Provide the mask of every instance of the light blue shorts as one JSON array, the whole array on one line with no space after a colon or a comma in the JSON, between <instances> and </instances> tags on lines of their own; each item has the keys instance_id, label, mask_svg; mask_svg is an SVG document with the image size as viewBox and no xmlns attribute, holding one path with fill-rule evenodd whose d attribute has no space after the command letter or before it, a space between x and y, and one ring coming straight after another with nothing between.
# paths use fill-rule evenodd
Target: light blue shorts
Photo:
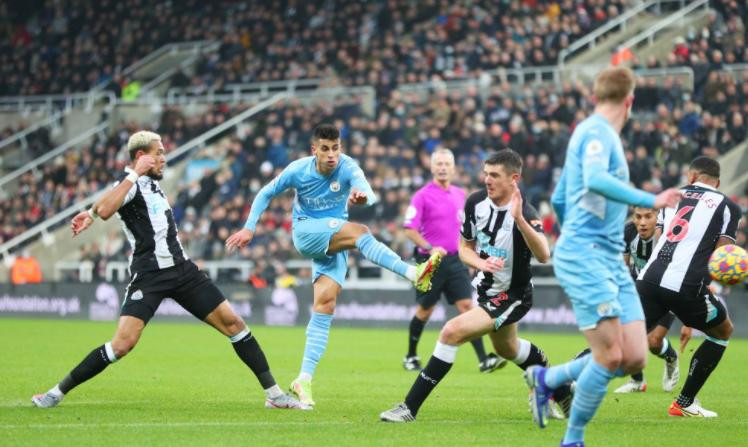
<instances>
[{"instance_id":1,"label":"light blue shorts","mask_svg":"<svg viewBox=\"0 0 748 447\"><path fill-rule=\"evenodd\" d=\"M600 320L608 318L620 318L622 325L637 320L645 320L640 300L633 281L621 255L605 251L595 244L587 244L590 246L580 246L573 254L557 247L553 261L554 272L565 293L569 296L580 330L594 329Z\"/></svg>"},{"instance_id":2,"label":"light blue shorts","mask_svg":"<svg viewBox=\"0 0 748 447\"><path fill-rule=\"evenodd\" d=\"M304 218L294 220L292 232L293 242L297 250L302 256L313 259L313 281L323 274L331 278L342 287L346 277L348 255L347 251L342 251L332 255L327 254L331 238L338 232L347 221L335 218L323 218L319 219Z\"/></svg>"}]
</instances>

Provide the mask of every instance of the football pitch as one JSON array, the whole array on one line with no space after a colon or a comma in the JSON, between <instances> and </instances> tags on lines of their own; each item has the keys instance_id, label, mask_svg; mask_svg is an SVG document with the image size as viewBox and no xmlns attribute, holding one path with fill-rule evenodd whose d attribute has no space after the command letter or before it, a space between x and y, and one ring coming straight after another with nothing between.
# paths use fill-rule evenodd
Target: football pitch
<instances>
[{"instance_id":1,"label":"football pitch","mask_svg":"<svg viewBox=\"0 0 748 447\"><path fill-rule=\"evenodd\" d=\"M0 323L0 445L294 445L336 446L355 445L493 445L548 446L559 445L566 422L554 421L543 431L532 424L527 402L528 393L518 368L512 364L491 374L479 374L475 354L469 345L461 347L455 366L422 407L417 422L397 425L378 422L378 414L403 399L416 374L402 370L401 361L406 345L406 330L332 328L328 349L315 375L314 396L318 407L313 411L265 410L263 394L253 375L236 357L228 341L210 327L194 324L151 323L133 353L69 394L58 408L43 410L31 407L30 395L48 390L92 349L110 339L115 323L2 319ZM681 362L681 384L672 394L661 391L662 361L652 356L646 373L650 389L644 394L608 395L587 433L587 445L673 446L692 445L748 445L748 420L742 407L748 400L745 377L748 340L732 340L722 362L699 395L705 407L718 412L720 417L712 420L668 417L667 408L685 378L691 353L701 341L694 338ZM298 372L304 341L304 328L253 327L280 385L285 389ZM522 334L545 349L552 363L563 362L585 346L581 335ZM427 361L436 340L436 325L430 325L422 340L419 355ZM611 391L625 380L617 378L611 385ZM677 346L677 334L670 336Z\"/></svg>"}]
</instances>

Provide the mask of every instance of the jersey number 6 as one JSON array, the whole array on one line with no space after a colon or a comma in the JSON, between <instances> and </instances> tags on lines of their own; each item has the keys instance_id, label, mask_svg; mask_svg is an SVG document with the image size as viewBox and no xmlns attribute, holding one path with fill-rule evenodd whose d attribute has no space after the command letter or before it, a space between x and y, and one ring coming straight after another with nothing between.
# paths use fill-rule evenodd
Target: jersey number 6
<instances>
[{"instance_id":1,"label":"jersey number 6","mask_svg":"<svg viewBox=\"0 0 748 447\"><path fill-rule=\"evenodd\" d=\"M674 243L679 242L684 239L689 230L689 221L683 217L690 212L695 206L685 206L677 211L667 231L666 236L667 240ZM677 234L674 230L678 229Z\"/></svg>"}]
</instances>

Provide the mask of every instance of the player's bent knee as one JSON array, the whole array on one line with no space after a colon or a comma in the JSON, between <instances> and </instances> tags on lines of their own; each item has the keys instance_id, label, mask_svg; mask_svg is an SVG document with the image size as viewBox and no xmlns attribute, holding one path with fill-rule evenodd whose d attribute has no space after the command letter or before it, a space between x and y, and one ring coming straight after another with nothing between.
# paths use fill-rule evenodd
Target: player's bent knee
<instances>
[{"instance_id":1,"label":"player's bent knee","mask_svg":"<svg viewBox=\"0 0 748 447\"><path fill-rule=\"evenodd\" d=\"M457 323L453 320L448 321L440 332L439 341L446 344L453 345L457 345L463 343L462 336L462 332L459 323Z\"/></svg>"},{"instance_id":2,"label":"player's bent knee","mask_svg":"<svg viewBox=\"0 0 748 447\"><path fill-rule=\"evenodd\" d=\"M709 331L709 335L723 340L728 340L731 336L734 330L734 326L730 319L728 318L718 326Z\"/></svg>"},{"instance_id":3,"label":"player's bent knee","mask_svg":"<svg viewBox=\"0 0 748 447\"><path fill-rule=\"evenodd\" d=\"M125 356L132 351L137 343L137 337L124 337L122 338L116 339L111 342L112 349L117 359L120 359Z\"/></svg>"}]
</instances>

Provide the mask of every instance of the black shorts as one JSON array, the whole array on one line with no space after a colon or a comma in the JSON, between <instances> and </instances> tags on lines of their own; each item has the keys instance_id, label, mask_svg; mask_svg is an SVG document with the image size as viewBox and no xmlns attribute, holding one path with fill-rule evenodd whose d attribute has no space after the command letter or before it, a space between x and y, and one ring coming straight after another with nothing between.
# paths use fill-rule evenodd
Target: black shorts
<instances>
[{"instance_id":1,"label":"black shorts","mask_svg":"<svg viewBox=\"0 0 748 447\"><path fill-rule=\"evenodd\" d=\"M458 300L471 298L473 289L471 285L470 276L467 268L461 261L458 255L448 255L443 258L439 267L434 274L432 278L432 288L427 292L420 292L416 291L416 300L419 305L426 309L433 307L439 300L443 292L449 304L453 304ZM415 258L418 263L425 262L429 256L419 255Z\"/></svg>"},{"instance_id":2,"label":"black shorts","mask_svg":"<svg viewBox=\"0 0 748 447\"><path fill-rule=\"evenodd\" d=\"M512 288L493 297L478 296L478 301L479 307L488 313L490 317L495 319L494 328L496 332L500 327L520 321L524 316L532 307L532 284L528 284L527 286L519 288Z\"/></svg>"},{"instance_id":3,"label":"black shorts","mask_svg":"<svg viewBox=\"0 0 748 447\"><path fill-rule=\"evenodd\" d=\"M192 261L187 261L162 270L136 273L131 280L126 289L121 311L121 316L131 316L141 319L146 323L153 317L163 298L171 298L198 319L203 320L220 304L226 299L205 272L200 271Z\"/></svg>"},{"instance_id":4,"label":"black shorts","mask_svg":"<svg viewBox=\"0 0 748 447\"><path fill-rule=\"evenodd\" d=\"M669 311L674 314L687 326L705 331L722 323L727 317L727 311L724 305L710 292L706 286L695 287L683 286L679 293L642 280L638 280L636 284L643 308L646 320L647 332L651 331Z\"/></svg>"}]
</instances>

